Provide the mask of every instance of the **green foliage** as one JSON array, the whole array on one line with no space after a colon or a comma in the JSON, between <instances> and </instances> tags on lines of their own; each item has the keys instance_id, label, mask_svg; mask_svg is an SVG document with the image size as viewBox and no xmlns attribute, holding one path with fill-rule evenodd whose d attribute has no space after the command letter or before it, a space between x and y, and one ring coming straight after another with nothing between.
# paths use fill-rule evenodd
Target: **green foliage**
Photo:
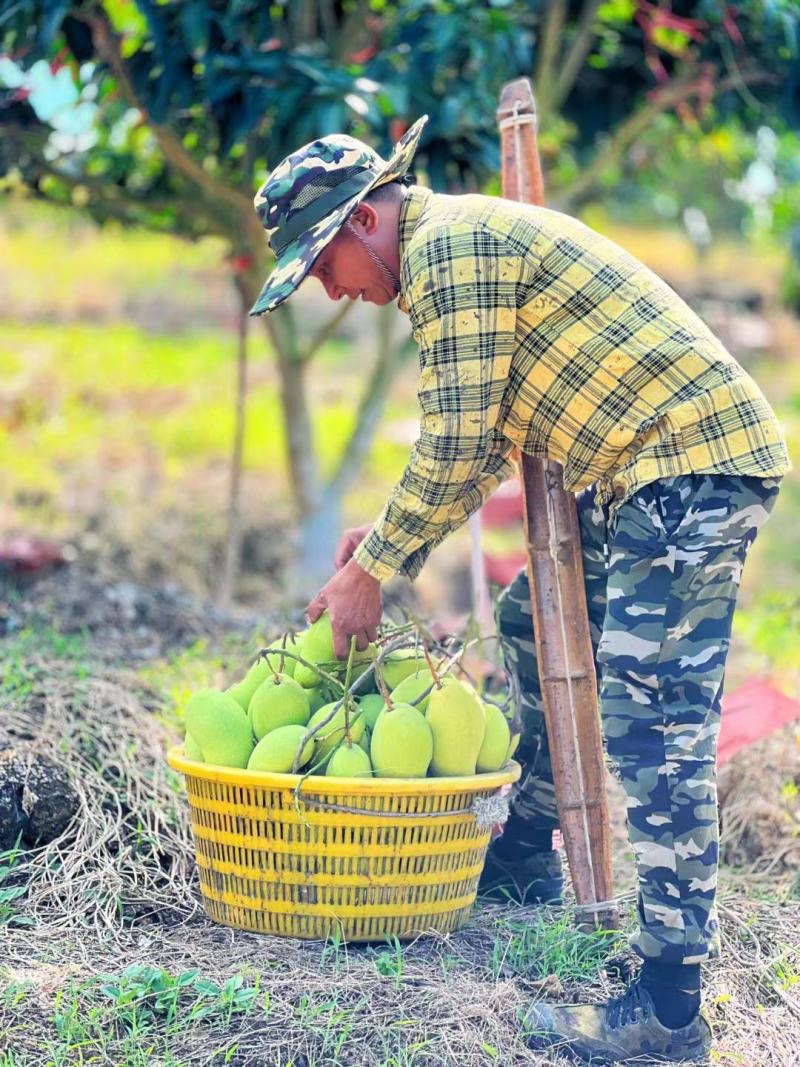
<instances>
[{"instance_id":1,"label":"green foliage","mask_svg":"<svg viewBox=\"0 0 800 1067\"><path fill-rule=\"evenodd\" d=\"M24 896L27 891L27 882L20 880L22 872L18 868L23 851L20 846L20 836L14 846L8 850L0 852L0 927L14 925L19 926L30 925L34 922L31 917L18 914L13 903Z\"/></svg>"},{"instance_id":2,"label":"green foliage","mask_svg":"<svg viewBox=\"0 0 800 1067\"><path fill-rule=\"evenodd\" d=\"M375 954L374 961L376 970L379 975L394 979L395 988L401 987L404 970L404 958L402 945L396 936L392 935L387 941L389 947L380 951Z\"/></svg>"},{"instance_id":3,"label":"green foliage","mask_svg":"<svg viewBox=\"0 0 800 1067\"><path fill-rule=\"evenodd\" d=\"M202 977L198 969L194 968L183 971L174 976L164 969L148 965L134 964L125 969L120 976L101 976L98 990L113 1001L117 1021L130 1031L141 1031L159 1020L169 1027L181 1016L185 1025L212 1016L218 1017L229 1025L233 1014L249 1014L257 1004L260 991L260 980L257 975L252 985L246 984L243 975L235 975L220 983ZM268 1011L268 999L263 1007Z\"/></svg>"},{"instance_id":4,"label":"green foliage","mask_svg":"<svg viewBox=\"0 0 800 1067\"><path fill-rule=\"evenodd\" d=\"M251 982L243 975L237 974L218 982L203 977L197 969L184 970L174 975L160 967L133 963L118 975L101 975L82 982L73 982L57 991L52 1022L57 1041L46 1041L52 1064L57 1065L78 1062L72 1057L81 1056L80 1062L90 1062L86 1056L122 1064L126 1067L149 1067L154 1061L175 1067L183 1063L175 1058L167 1046L172 1038L197 1025L212 1024L217 1040L233 1026L236 1017L247 1017L256 1011L262 1019L270 1014L269 993L261 994L261 979L256 975Z\"/></svg>"},{"instance_id":5,"label":"green foliage","mask_svg":"<svg viewBox=\"0 0 800 1067\"><path fill-rule=\"evenodd\" d=\"M83 103L98 108L97 140L78 167L69 172L43 164L43 148L48 129L14 90L0 118L0 126L7 132L5 168L16 151L24 176L45 196L68 203L77 198L98 218L118 217L194 236L212 231L233 238L232 220L247 204L257 178L295 147L320 135L346 129L387 150L400 124L429 113L420 159L436 189L480 185L498 171L495 105L501 83L537 68L545 129L563 115L562 150L573 140L578 159L594 151L598 138L643 105L653 85L654 63L664 80L721 68L736 74L727 90L732 95L761 62L788 74L795 56L796 12L754 2L738 5L735 24L713 3L694 16L636 17L637 5L624 0L609 0L598 7L594 23L580 24L578 6L558 28L552 5L511 0L406 0L391 4L353 1L340 7L312 0L224 3L213 0L185 0L180 5L106 0L88 16L84 5L28 0L17 5L0 30L7 51L18 56L57 55L68 62ZM745 122L753 129L768 98L789 105L781 87L765 81L758 103L737 101ZM552 52L541 44L552 31L559 34ZM135 106L147 113L146 123L135 119Z\"/></svg>"},{"instance_id":6,"label":"green foliage","mask_svg":"<svg viewBox=\"0 0 800 1067\"><path fill-rule=\"evenodd\" d=\"M502 975L519 975L531 979L544 979L553 974L562 981L582 981L592 978L608 958L623 948L623 932L614 930L598 930L584 933L574 927L574 918L564 911L556 915L542 915L538 913L532 921L498 920L488 971L495 982Z\"/></svg>"},{"instance_id":7,"label":"green foliage","mask_svg":"<svg viewBox=\"0 0 800 1067\"><path fill-rule=\"evenodd\" d=\"M0 642L0 696L18 700L23 699L35 690L38 685L45 681L56 661L67 668L74 679L81 680L87 676L88 668L86 661L86 637L82 634L63 634L56 630L48 627L34 629L26 627Z\"/></svg>"},{"instance_id":8,"label":"green foliage","mask_svg":"<svg viewBox=\"0 0 800 1067\"><path fill-rule=\"evenodd\" d=\"M767 657L775 668L797 668L797 651L800 646L800 591L775 588L764 592L751 607L738 607L735 619L736 631L744 637L754 650Z\"/></svg>"}]
</instances>

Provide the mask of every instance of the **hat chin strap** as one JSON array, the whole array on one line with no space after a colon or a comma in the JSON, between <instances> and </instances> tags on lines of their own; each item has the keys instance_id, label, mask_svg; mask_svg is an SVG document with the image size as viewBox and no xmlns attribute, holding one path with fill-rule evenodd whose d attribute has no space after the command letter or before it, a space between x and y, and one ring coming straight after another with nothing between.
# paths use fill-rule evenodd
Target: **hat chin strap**
<instances>
[{"instance_id":1,"label":"hat chin strap","mask_svg":"<svg viewBox=\"0 0 800 1067\"><path fill-rule=\"evenodd\" d=\"M395 295L399 294L400 290L400 284L399 280L394 273L383 260L365 241L348 220L344 225L363 246L374 263L380 268L387 280L391 282Z\"/></svg>"}]
</instances>

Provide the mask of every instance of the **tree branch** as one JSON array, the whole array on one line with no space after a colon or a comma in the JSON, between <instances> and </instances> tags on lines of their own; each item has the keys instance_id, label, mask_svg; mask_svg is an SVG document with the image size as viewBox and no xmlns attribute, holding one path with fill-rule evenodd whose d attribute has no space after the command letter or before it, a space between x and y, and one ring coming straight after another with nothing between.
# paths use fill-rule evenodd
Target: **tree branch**
<instances>
[{"instance_id":1,"label":"tree branch","mask_svg":"<svg viewBox=\"0 0 800 1067\"><path fill-rule=\"evenodd\" d=\"M313 428L304 381L304 367L297 351L295 323L290 307L283 306L260 318L276 354L279 372L282 414L290 487L300 520L316 512L318 504L318 487ZM260 288L251 283L247 292L250 307L255 301Z\"/></svg>"},{"instance_id":2,"label":"tree branch","mask_svg":"<svg viewBox=\"0 0 800 1067\"><path fill-rule=\"evenodd\" d=\"M214 230L210 219L205 219L209 224L204 231L197 227L198 217L197 212L190 213L182 210L178 201L134 197L114 185L114 196L109 196L107 185L98 179L83 174L72 175L54 166L37 155L33 160L33 170L51 176L64 183L73 189L86 188L91 190L94 201L100 203L112 216L129 225L139 225L149 212L168 211L176 219L183 223L181 232L184 236L193 238ZM219 236L228 236L221 228L217 227L216 231ZM174 227L168 231L161 227L161 232L175 233ZM149 229L158 230L156 226L148 223Z\"/></svg>"},{"instance_id":3,"label":"tree branch","mask_svg":"<svg viewBox=\"0 0 800 1067\"><path fill-rule=\"evenodd\" d=\"M85 188L91 189L94 205L100 205L108 215L128 226L142 224L142 215L161 206L173 212L175 218L182 219L185 227L181 229L180 235L189 238L197 236L192 226L197 220L196 216L183 216L174 204L142 200L123 194L110 197L102 182L83 175L72 175L61 170L27 148L31 155L30 169L22 168L23 178L40 200L61 206L61 201L38 188L34 188L34 183L43 175L51 176L72 189ZM63 206L74 209L75 204L64 202ZM13 144L20 145L20 139L13 137ZM158 227L151 226L155 231Z\"/></svg>"},{"instance_id":4,"label":"tree branch","mask_svg":"<svg viewBox=\"0 0 800 1067\"><path fill-rule=\"evenodd\" d=\"M546 6L547 12L541 32L540 46L537 50L536 74L535 78L537 111L541 119L550 114L555 78L555 73L560 47L563 28L567 12L567 0L551 0Z\"/></svg>"},{"instance_id":5,"label":"tree branch","mask_svg":"<svg viewBox=\"0 0 800 1067\"><path fill-rule=\"evenodd\" d=\"M340 19L335 41L328 39L332 57L338 62L344 62L345 56L357 50L365 38L365 30L368 38L369 32L368 24L369 6L368 0L357 0L352 6L347 7Z\"/></svg>"},{"instance_id":6,"label":"tree branch","mask_svg":"<svg viewBox=\"0 0 800 1067\"><path fill-rule=\"evenodd\" d=\"M235 423L231 459L227 517L227 528L221 580L218 597L221 607L230 608L241 560L242 532L241 495L247 392L248 353L247 348L249 320L248 313L247 292L238 274L233 274L232 280L239 299Z\"/></svg>"},{"instance_id":7,"label":"tree branch","mask_svg":"<svg viewBox=\"0 0 800 1067\"><path fill-rule=\"evenodd\" d=\"M679 79L675 79L661 90L636 112L618 126L605 145L597 153L592 161L572 184L557 197L561 209L573 208L587 197L604 171L616 163L624 153L648 127L659 113L663 113L701 88L703 81L695 74ZM742 73L738 78L731 77L720 80L715 87L718 95L739 86L744 82L749 84L775 82L778 78L769 72L756 70Z\"/></svg>"},{"instance_id":8,"label":"tree branch","mask_svg":"<svg viewBox=\"0 0 800 1067\"><path fill-rule=\"evenodd\" d=\"M593 45L595 36L594 27L596 14L602 0L585 0L570 47L562 63L560 72L550 99L550 108L553 112L559 109L571 91L579 75L584 62Z\"/></svg>"},{"instance_id":9,"label":"tree branch","mask_svg":"<svg viewBox=\"0 0 800 1067\"><path fill-rule=\"evenodd\" d=\"M348 489L360 472L383 409L386 398L398 367L411 346L410 339L398 344L393 343L394 310L391 305L378 309L378 355L360 401L355 424L336 470L324 489L324 496L337 499Z\"/></svg>"},{"instance_id":10,"label":"tree branch","mask_svg":"<svg viewBox=\"0 0 800 1067\"><path fill-rule=\"evenodd\" d=\"M178 137L168 128L154 122L135 91L119 46L119 37L114 33L105 17L98 14L75 14L91 27L97 52L110 67L116 77L121 93L130 106L141 112L160 147L167 162L202 191L208 200L217 203L225 203L239 211L252 211L251 199L241 191L215 179L188 153Z\"/></svg>"},{"instance_id":11,"label":"tree branch","mask_svg":"<svg viewBox=\"0 0 800 1067\"><path fill-rule=\"evenodd\" d=\"M344 301L334 314L328 319L299 356L300 361L304 364L308 363L322 346L333 336L341 323L355 305L355 301L349 299Z\"/></svg>"}]
</instances>

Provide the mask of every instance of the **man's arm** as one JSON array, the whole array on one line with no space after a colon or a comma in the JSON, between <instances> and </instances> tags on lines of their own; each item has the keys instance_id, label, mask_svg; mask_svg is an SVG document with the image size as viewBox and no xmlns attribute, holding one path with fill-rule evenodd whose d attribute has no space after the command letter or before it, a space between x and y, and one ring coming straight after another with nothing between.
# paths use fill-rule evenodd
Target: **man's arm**
<instances>
[{"instance_id":1,"label":"man's arm","mask_svg":"<svg viewBox=\"0 0 800 1067\"><path fill-rule=\"evenodd\" d=\"M381 581L398 572L415 577L432 547L460 526L513 470L509 460L512 444L496 429L515 349L517 293L522 267L520 257L507 254L491 231L464 225L435 227L408 255L403 265L409 312L420 352L421 373L418 392L421 411L420 433L407 467L371 532L352 557L364 571Z\"/></svg>"},{"instance_id":2,"label":"man's arm","mask_svg":"<svg viewBox=\"0 0 800 1067\"><path fill-rule=\"evenodd\" d=\"M517 473L511 458L513 444L504 438L491 446L482 471L472 483L463 487L463 492L450 509L445 520L435 527L419 546L408 554L396 572L413 580L419 573L431 552L450 534L459 528L499 487L505 481ZM356 548L352 555L368 573L374 573L371 569L371 561L390 558L393 549L391 541L386 538L387 523L390 513L391 501L383 511L374 525Z\"/></svg>"}]
</instances>

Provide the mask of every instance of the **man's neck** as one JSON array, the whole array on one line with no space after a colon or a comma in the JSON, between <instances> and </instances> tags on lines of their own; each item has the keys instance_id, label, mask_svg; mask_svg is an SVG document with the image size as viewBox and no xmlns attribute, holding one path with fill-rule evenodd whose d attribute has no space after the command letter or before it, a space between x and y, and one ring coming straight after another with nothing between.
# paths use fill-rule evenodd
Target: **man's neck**
<instances>
[{"instance_id":1,"label":"man's neck","mask_svg":"<svg viewBox=\"0 0 800 1067\"><path fill-rule=\"evenodd\" d=\"M385 205L386 209L385 219L388 233L394 234L395 238L386 249L384 257L386 264L398 279L400 275L400 223L406 191L404 187L401 188L402 195L396 200Z\"/></svg>"}]
</instances>

